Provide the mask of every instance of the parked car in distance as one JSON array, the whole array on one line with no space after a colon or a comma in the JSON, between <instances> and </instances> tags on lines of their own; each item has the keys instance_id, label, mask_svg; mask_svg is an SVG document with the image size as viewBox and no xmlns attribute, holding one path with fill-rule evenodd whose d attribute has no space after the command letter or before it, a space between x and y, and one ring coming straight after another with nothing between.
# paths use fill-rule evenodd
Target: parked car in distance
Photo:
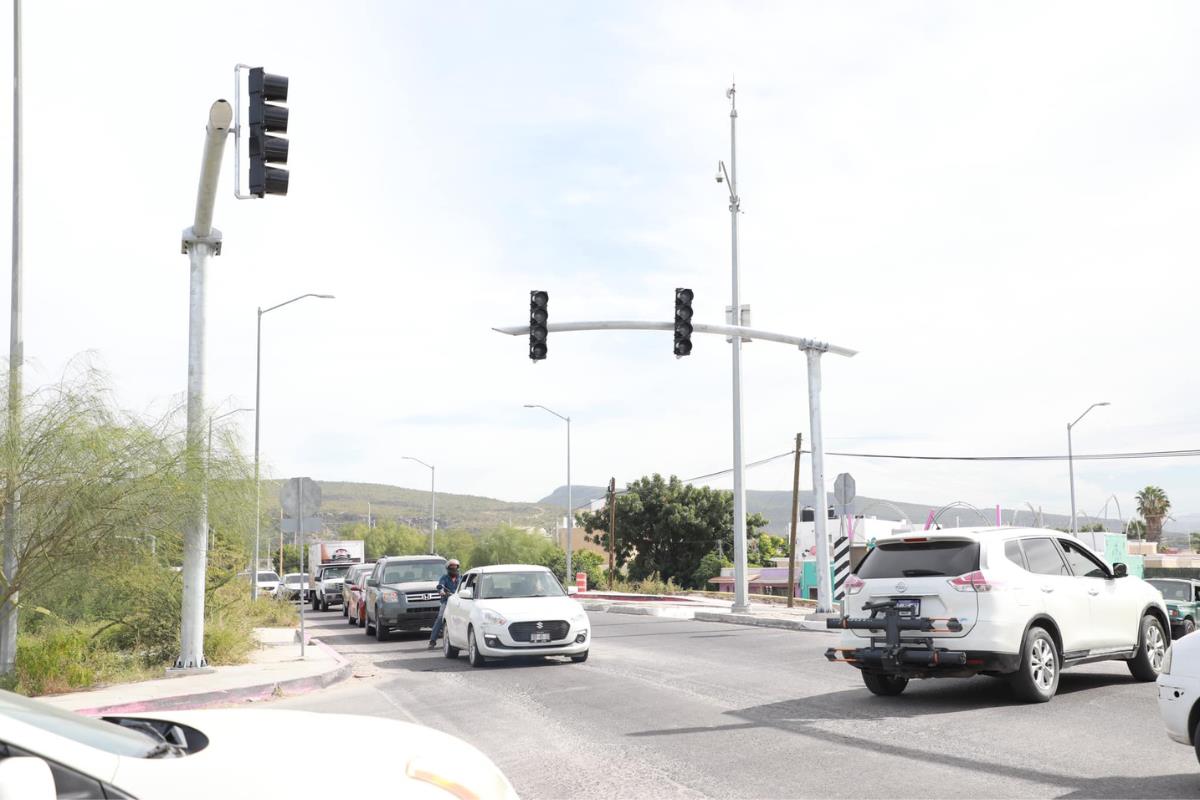
<instances>
[{"instance_id":1,"label":"parked car in distance","mask_svg":"<svg viewBox=\"0 0 1200 800\"><path fill-rule=\"evenodd\" d=\"M286 573L276 590L276 596L282 599L304 602L308 602L310 591L307 575L300 573Z\"/></svg>"},{"instance_id":2,"label":"parked car in distance","mask_svg":"<svg viewBox=\"0 0 1200 800\"><path fill-rule=\"evenodd\" d=\"M259 570L257 573L257 588L260 595L274 593L278 587L280 582L280 578L278 574L271 570Z\"/></svg>"},{"instance_id":3,"label":"parked car in distance","mask_svg":"<svg viewBox=\"0 0 1200 800\"><path fill-rule=\"evenodd\" d=\"M1146 581L1159 590L1164 598L1168 612L1172 637L1177 638L1194 632L1200 615L1200 581L1192 579L1152 578Z\"/></svg>"},{"instance_id":4,"label":"parked car in distance","mask_svg":"<svg viewBox=\"0 0 1200 800\"><path fill-rule=\"evenodd\" d=\"M487 659L529 656L567 656L577 663L587 661L590 645L590 621L584 608L568 594L548 568L530 565L496 565L472 569L464 574L457 593L450 597L446 607L443 652L447 658L456 658L461 650L466 650L470 664L474 667L482 666Z\"/></svg>"},{"instance_id":5,"label":"parked car in distance","mask_svg":"<svg viewBox=\"0 0 1200 800\"><path fill-rule=\"evenodd\" d=\"M348 618L349 624L353 625L357 623L359 618L359 608L362 590L365 580L365 576L370 574L374 569L374 564L356 564L349 569L344 578L343 603L342 601L343 616Z\"/></svg>"},{"instance_id":6,"label":"parked car in distance","mask_svg":"<svg viewBox=\"0 0 1200 800\"><path fill-rule=\"evenodd\" d=\"M1151 682L1158 677L1168 645L1168 615L1161 593L1149 583L1127 574L1125 564L1108 565L1076 539L1043 529L1002 528L963 528L903 534L878 540L845 582L845 617L828 621L829 627L845 629L839 646L826 652L826 658L847 662L860 670L868 690L879 695L898 695L912 678L965 677L981 674L1006 677L1020 699L1045 703L1056 693L1062 668L1101 660L1124 660L1135 679ZM887 643L882 619L898 615L903 623L894 643Z\"/></svg>"},{"instance_id":7,"label":"parked car in distance","mask_svg":"<svg viewBox=\"0 0 1200 800\"><path fill-rule=\"evenodd\" d=\"M446 559L439 556L402 556L379 558L366 582L364 607L365 632L384 642L391 631L403 631L410 632L431 627L441 606L436 583L445 572Z\"/></svg>"},{"instance_id":8,"label":"parked car in distance","mask_svg":"<svg viewBox=\"0 0 1200 800\"><path fill-rule=\"evenodd\" d=\"M282 796L309 797L333 796L344 792L346 776L342 770L310 769L264 770L263 763L281 764L296 756L292 737L262 736L261 731L278 727L288 730L353 729L356 733L355 754L374 764L389 764L388 770L368 770L355 776L355 788L365 797L400 797L422 800L475 797L485 800L516 800L516 794L507 779L485 755L468 743L432 728L374 716L356 716L287 710L223 709L87 717L5 691L0 691L0 797L40 800L44 798L170 798L174 800Z\"/></svg>"},{"instance_id":9,"label":"parked car in distance","mask_svg":"<svg viewBox=\"0 0 1200 800\"><path fill-rule=\"evenodd\" d=\"M1188 636L1178 641L1173 642L1166 656L1162 671L1157 680L1160 712L1169 737L1179 743L1192 746L1195 750L1198 761L1200 761L1200 636Z\"/></svg>"}]
</instances>

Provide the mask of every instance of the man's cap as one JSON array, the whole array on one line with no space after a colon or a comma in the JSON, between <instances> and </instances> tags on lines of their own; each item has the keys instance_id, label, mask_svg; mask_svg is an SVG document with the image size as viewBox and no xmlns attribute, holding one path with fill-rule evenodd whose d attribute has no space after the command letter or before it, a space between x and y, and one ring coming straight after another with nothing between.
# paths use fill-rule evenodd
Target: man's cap
<instances>
[{"instance_id":1,"label":"man's cap","mask_svg":"<svg viewBox=\"0 0 1200 800\"><path fill-rule=\"evenodd\" d=\"M450 559L447 563L447 567L454 566L460 566L460 562L456 559Z\"/></svg>"}]
</instances>

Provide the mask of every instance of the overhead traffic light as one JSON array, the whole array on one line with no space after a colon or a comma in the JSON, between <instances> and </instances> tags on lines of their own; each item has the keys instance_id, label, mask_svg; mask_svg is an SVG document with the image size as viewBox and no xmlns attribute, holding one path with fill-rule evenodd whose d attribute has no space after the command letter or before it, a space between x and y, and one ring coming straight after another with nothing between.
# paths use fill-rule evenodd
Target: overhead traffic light
<instances>
[{"instance_id":1,"label":"overhead traffic light","mask_svg":"<svg viewBox=\"0 0 1200 800\"><path fill-rule=\"evenodd\" d=\"M288 132L288 108L282 104L288 99L288 77L268 74L260 67L250 69L248 78L249 98L249 122L250 194L261 198L268 194L287 195L289 176L288 170L269 165L276 164L287 164L289 142L287 138L273 134Z\"/></svg>"},{"instance_id":2,"label":"overhead traffic light","mask_svg":"<svg viewBox=\"0 0 1200 800\"><path fill-rule=\"evenodd\" d=\"M691 336L693 331L691 322L693 315L692 305L694 294L692 290L685 288L676 288L675 293L674 343L674 354L678 357L690 355L692 348Z\"/></svg>"},{"instance_id":3,"label":"overhead traffic light","mask_svg":"<svg viewBox=\"0 0 1200 800\"><path fill-rule=\"evenodd\" d=\"M548 302L548 293L540 290L530 291L529 353L530 360L536 361L545 359L548 351L547 342Z\"/></svg>"}]
</instances>

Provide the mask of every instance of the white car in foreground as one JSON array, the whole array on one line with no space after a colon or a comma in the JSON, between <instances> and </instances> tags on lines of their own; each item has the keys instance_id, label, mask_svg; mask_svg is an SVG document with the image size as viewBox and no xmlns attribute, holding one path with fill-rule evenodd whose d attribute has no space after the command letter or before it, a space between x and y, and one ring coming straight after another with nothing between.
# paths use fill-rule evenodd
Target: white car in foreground
<instances>
[{"instance_id":1,"label":"white car in foreground","mask_svg":"<svg viewBox=\"0 0 1200 800\"><path fill-rule=\"evenodd\" d=\"M458 591L447 600L442 650L447 658L456 658L461 650L466 650L472 667L482 666L488 658L503 658L517 656L568 656L576 663L587 660L590 644L590 621L584 608L566 592L552 573L544 567L527 565L494 565L471 570L463 575Z\"/></svg>"},{"instance_id":2,"label":"white car in foreground","mask_svg":"<svg viewBox=\"0 0 1200 800\"><path fill-rule=\"evenodd\" d=\"M1124 660L1135 679L1153 682L1159 675L1169 642L1169 619L1161 593L1143 580L1126 574L1125 564L1108 565L1075 538L1043 529L998 527L905 533L879 540L846 580L845 617L828 620L828 627L845 629L839 646L825 653L830 660L846 661L860 670L868 690L879 695L898 695L912 678L961 677L983 674L1006 677L1021 700L1045 703L1056 693L1062 668L1101 660Z\"/></svg>"},{"instance_id":3,"label":"white car in foreground","mask_svg":"<svg viewBox=\"0 0 1200 800\"><path fill-rule=\"evenodd\" d=\"M354 757L369 767L352 776L356 791L373 798L516 800L516 794L506 778L484 754L459 739L430 728L377 717L337 715L285 710L235 709L151 713L96 719L69 712L12 693L0 691L0 799L49 800L68 797L91 798L198 800L270 796L334 797L343 791L348 776L344 770L295 768L266 769L262 766L295 764L297 741L294 737L263 737L262 731L275 728L296 731L353 727L358 742Z\"/></svg>"},{"instance_id":4,"label":"white car in foreground","mask_svg":"<svg viewBox=\"0 0 1200 800\"><path fill-rule=\"evenodd\" d=\"M1160 712L1170 738L1180 743L1194 747L1200 761L1200 636L1190 635L1173 642L1165 660L1162 672L1157 681Z\"/></svg>"}]
</instances>

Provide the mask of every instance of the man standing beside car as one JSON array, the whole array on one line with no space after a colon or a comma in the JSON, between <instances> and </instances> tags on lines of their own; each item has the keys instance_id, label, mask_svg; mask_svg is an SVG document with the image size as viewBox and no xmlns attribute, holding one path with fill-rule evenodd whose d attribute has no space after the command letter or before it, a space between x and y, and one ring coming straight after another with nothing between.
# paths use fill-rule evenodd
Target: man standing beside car
<instances>
[{"instance_id":1,"label":"man standing beside car","mask_svg":"<svg viewBox=\"0 0 1200 800\"><path fill-rule=\"evenodd\" d=\"M454 594L458 589L460 579L459 572L460 565L458 559L450 559L446 566L446 573L439 579L437 588L440 596L440 605L437 617L433 625L428 649L434 649L442 630L446 605L450 595Z\"/></svg>"}]
</instances>

